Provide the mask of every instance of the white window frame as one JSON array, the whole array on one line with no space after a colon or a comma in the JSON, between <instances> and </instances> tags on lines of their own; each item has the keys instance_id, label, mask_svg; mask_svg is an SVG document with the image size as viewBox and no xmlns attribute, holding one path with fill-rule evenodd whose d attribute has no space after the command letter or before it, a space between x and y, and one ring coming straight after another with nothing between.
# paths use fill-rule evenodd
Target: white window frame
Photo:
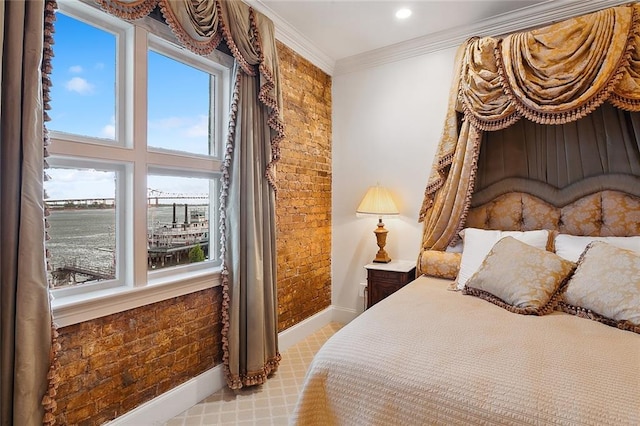
<instances>
[{"instance_id":1,"label":"white window frame","mask_svg":"<svg viewBox=\"0 0 640 426\"><path fill-rule=\"evenodd\" d=\"M116 103L116 129L115 140L86 137L51 131L51 139L49 164L54 167L88 168L112 170L117 173L116 203L117 237L117 276L115 280L106 280L93 284L52 290L54 319L59 326L66 326L220 285L220 271L218 221L218 193L222 151L226 135L225 121L229 114L233 58L218 51L203 58L183 48L167 26L149 17L130 23L114 17L98 9L92 1L59 0L59 10L74 18L115 34L117 38ZM150 49L215 76L212 90L214 138L210 156L147 147L147 56ZM147 271L147 173L211 179L209 218L209 260L192 265L184 265L152 271ZM127 121L127 116L136 118Z\"/></svg>"}]
</instances>

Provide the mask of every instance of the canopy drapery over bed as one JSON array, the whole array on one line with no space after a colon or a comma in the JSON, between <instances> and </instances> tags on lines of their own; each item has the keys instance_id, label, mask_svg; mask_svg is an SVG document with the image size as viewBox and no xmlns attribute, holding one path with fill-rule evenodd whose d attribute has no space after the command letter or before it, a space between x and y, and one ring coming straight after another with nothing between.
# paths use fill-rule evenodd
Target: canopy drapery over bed
<instances>
[{"instance_id":1,"label":"canopy drapery over bed","mask_svg":"<svg viewBox=\"0 0 640 426\"><path fill-rule=\"evenodd\" d=\"M625 111L640 111L640 6L636 3L607 9L530 31L512 34L502 38L487 37L469 39L458 51L455 62L454 77L445 124L425 193L418 221L424 222L422 250L442 250L455 241L465 222L476 181L481 144L494 144L504 136L489 140L489 132L508 128L524 117L534 123L519 122L518 132L539 135L519 144L525 146L519 154L533 153L542 159L551 157L543 146L550 138L539 137L541 125L565 125L572 122L576 133L574 149L580 151L584 143L580 136L580 125L573 123L591 113L607 101L614 106ZM612 148L607 140L592 135L589 142L594 155L573 156L565 164L570 169L573 163L582 172L581 178L612 173L640 176L638 169L640 146L629 134L640 134L636 118L627 122L618 118L608 129L587 131L622 136L625 144ZM555 186L574 182L540 170L530 177ZM612 108L606 108L586 126L595 129L605 118L626 113ZM590 168L583 165L587 161L593 161L594 156L604 165ZM528 159L522 167L532 167ZM555 133L566 133L566 127ZM484 152L482 161L488 161Z\"/></svg>"}]
</instances>

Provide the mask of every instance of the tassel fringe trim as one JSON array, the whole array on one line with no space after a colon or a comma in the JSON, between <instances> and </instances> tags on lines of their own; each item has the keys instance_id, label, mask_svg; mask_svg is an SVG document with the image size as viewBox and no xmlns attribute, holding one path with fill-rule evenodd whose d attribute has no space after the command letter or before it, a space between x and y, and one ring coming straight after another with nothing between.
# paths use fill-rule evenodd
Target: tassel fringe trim
<instances>
[{"instance_id":1,"label":"tassel fringe trim","mask_svg":"<svg viewBox=\"0 0 640 426\"><path fill-rule=\"evenodd\" d=\"M53 48L54 41L53 36L55 30L54 23L56 19L55 14L57 7L57 0L46 0L44 11L44 29L43 48L42 71L43 125L43 150L44 158L49 157L47 147L50 143L49 133L45 123L51 120L46 111L51 110L50 100L52 61L54 55ZM55 324L51 316L51 345L49 351L49 370L47 376L47 389L41 401L44 410L43 425L52 426L56 424L56 418L54 414L57 408L56 396L61 379L59 373L59 367L58 354L62 348L58 340L59 335ZM50 239L48 231L50 225L47 218L50 213L45 203L44 213L45 235L45 242ZM50 273L51 269L49 261L50 253L45 244L45 258L49 285L51 285ZM45 171L49 166L45 159L43 165L43 179L48 181L48 176ZM47 200L47 194L43 191L43 200Z\"/></svg>"}]
</instances>

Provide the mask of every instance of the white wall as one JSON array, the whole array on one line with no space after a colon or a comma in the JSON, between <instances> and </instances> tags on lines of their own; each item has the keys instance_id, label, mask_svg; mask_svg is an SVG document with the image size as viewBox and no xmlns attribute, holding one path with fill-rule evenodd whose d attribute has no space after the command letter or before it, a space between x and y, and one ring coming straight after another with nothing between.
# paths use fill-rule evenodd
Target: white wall
<instances>
[{"instance_id":1,"label":"white wall","mask_svg":"<svg viewBox=\"0 0 640 426\"><path fill-rule=\"evenodd\" d=\"M333 116L332 175L333 228L332 235L332 305L361 312L364 300L358 296L359 282L366 282L366 272L363 267L374 258L377 248L373 231L376 227L377 217L356 217L355 211L368 187L377 183L391 190L400 211L400 217L384 220L388 233L386 249L392 259L403 259L416 261L421 240L422 226L417 220L425 189L444 120L452 77L455 52L455 48L376 67L333 77Z\"/></svg>"}]
</instances>

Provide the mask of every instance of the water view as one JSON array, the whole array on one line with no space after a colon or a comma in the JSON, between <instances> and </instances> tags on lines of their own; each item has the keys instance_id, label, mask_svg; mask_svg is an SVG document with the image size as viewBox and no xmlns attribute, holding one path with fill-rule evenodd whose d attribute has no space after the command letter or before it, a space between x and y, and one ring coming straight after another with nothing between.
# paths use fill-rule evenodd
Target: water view
<instances>
[{"instance_id":1,"label":"water view","mask_svg":"<svg viewBox=\"0 0 640 426\"><path fill-rule=\"evenodd\" d=\"M54 287L61 287L91 281L115 278L116 255L115 208L87 208L53 208L48 218L50 239L47 243ZM184 204L175 205L148 205L148 269L156 269L194 261L192 248L198 247L202 254L196 261L201 261L208 257L208 240L209 236L208 205L193 205L186 208Z\"/></svg>"}]
</instances>

